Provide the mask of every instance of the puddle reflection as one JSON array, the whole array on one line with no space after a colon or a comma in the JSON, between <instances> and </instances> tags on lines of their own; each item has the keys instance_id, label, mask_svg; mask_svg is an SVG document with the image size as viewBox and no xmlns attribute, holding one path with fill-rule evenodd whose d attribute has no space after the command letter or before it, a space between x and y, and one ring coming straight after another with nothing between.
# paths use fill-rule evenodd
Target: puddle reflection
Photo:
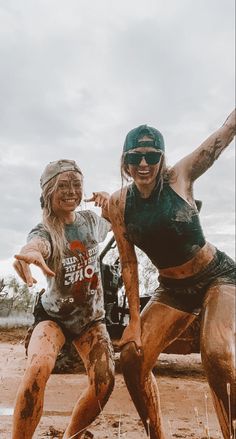
<instances>
[{"instance_id":1,"label":"puddle reflection","mask_svg":"<svg viewBox=\"0 0 236 439\"><path fill-rule=\"evenodd\" d=\"M12 416L13 414L14 409L13 408L5 407L0 407L0 416Z\"/></svg>"},{"instance_id":2,"label":"puddle reflection","mask_svg":"<svg viewBox=\"0 0 236 439\"><path fill-rule=\"evenodd\" d=\"M56 411L45 411L43 412L43 416L69 416L71 415L71 411L58 411L54 410ZM14 408L12 407L0 407L0 416L12 416L14 411Z\"/></svg>"}]
</instances>

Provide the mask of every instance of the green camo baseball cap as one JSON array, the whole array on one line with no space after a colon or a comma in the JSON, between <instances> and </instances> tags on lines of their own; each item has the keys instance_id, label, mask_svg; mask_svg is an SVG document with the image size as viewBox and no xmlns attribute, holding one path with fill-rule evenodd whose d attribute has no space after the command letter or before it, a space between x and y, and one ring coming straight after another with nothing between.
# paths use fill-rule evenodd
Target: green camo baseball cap
<instances>
[{"instance_id":1,"label":"green camo baseball cap","mask_svg":"<svg viewBox=\"0 0 236 439\"><path fill-rule=\"evenodd\" d=\"M49 182L51 179L64 172L71 171L79 172L83 176L82 172L76 162L72 160L62 159L60 160L54 161L49 163L44 170L40 179L40 184L41 188L43 188L45 184Z\"/></svg>"},{"instance_id":2,"label":"green camo baseball cap","mask_svg":"<svg viewBox=\"0 0 236 439\"><path fill-rule=\"evenodd\" d=\"M141 146L147 146L155 148L164 152L165 150L164 139L161 133L156 129L147 125L141 125L131 130L127 135L124 143L123 152L126 152L133 149L137 148ZM148 141L140 141L138 140L145 136L148 136L152 140Z\"/></svg>"}]
</instances>

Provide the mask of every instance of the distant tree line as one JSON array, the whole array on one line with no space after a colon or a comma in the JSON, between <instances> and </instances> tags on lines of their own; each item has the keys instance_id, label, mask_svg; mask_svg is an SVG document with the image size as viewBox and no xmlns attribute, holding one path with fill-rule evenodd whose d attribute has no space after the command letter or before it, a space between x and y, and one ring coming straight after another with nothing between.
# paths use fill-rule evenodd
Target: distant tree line
<instances>
[{"instance_id":1,"label":"distant tree line","mask_svg":"<svg viewBox=\"0 0 236 439\"><path fill-rule=\"evenodd\" d=\"M8 278L4 279L0 279L0 311L4 309L13 310L26 311L30 309L33 305L34 297L34 287L29 290L28 286L24 283L20 283L13 275Z\"/></svg>"}]
</instances>

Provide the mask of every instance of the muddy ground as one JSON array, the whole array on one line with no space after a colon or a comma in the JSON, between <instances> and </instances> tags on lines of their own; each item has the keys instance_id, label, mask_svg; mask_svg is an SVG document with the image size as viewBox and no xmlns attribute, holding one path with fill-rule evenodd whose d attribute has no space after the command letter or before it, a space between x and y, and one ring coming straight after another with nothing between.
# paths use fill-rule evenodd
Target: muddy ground
<instances>
[{"instance_id":1,"label":"muddy ground","mask_svg":"<svg viewBox=\"0 0 236 439\"><path fill-rule=\"evenodd\" d=\"M157 366L159 374L155 373L160 389L162 409L166 431L168 438L215 439L222 438L212 404L209 389L202 368L199 354L181 355L162 354ZM125 386L119 367L119 354L116 353L116 384L115 389L103 412L89 428L88 438L101 439L143 439L147 437ZM80 373L53 374L50 378L47 386L43 416L35 434L34 439L61 438L63 430L67 423L74 404L80 393L86 387L86 376L81 368ZM11 439L12 410L16 393L25 365L25 353L22 341L25 332L22 328L13 330L2 330L0 340L0 439Z\"/></svg>"}]
</instances>

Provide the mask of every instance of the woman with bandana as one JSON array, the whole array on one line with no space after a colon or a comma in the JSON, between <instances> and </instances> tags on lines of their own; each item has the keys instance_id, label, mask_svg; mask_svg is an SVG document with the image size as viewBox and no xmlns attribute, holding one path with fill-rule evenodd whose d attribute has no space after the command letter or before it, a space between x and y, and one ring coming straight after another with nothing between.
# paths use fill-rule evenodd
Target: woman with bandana
<instances>
[{"instance_id":1,"label":"woman with bandana","mask_svg":"<svg viewBox=\"0 0 236 439\"><path fill-rule=\"evenodd\" d=\"M19 275L28 286L32 286L36 281L32 276L29 264L34 264L42 269L47 281L47 288L40 298L34 312L35 319L34 328L29 343L26 370L17 394L13 419L13 428L12 439L31 439L42 416L45 387L48 379L54 367L57 356L66 340L72 341L84 363L88 376L88 386L80 396L73 410L70 422L62 438L81 438L87 426L96 418L109 398L114 386L114 366L112 345L104 321L104 309L99 260L99 243L103 241L111 228L108 219L107 205L109 196L106 192L95 192L90 200L102 208L102 217L97 216L92 210L76 211L82 200L83 186L83 175L77 164L71 160L60 160L49 163L42 174L40 182L42 191L41 201L43 212L43 219L28 235L27 243L15 257L14 267Z\"/></svg>"},{"instance_id":2,"label":"woman with bandana","mask_svg":"<svg viewBox=\"0 0 236 439\"><path fill-rule=\"evenodd\" d=\"M233 431L232 420L236 418L235 350L234 327L235 303L235 265L233 260L206 241L199 220L198 210L193 195L193 185L196 179L209 169L235 136L235 112L233 112L219 129L202 143L197 149L185 157L170 169L166 165L164 141L160 131L146 125L142 125L130 131L125 140L121 162L121 171L123 178L131 179L132 183L111 196L109 204L109 213L119 250L122 267L122 274L129 303L130 315L130 322L123 335L122 342L121 362L126 383L131 396L147 432L151 439L166 439L162 423L158 389L152 370L159 354L185 330L201 311L201 352L203 364L211 390L216 411L224 439L229 439ZM145 252L159 272L159 285L140 317L139 286L135 245Z\"/></svg>"}]
</instances>

